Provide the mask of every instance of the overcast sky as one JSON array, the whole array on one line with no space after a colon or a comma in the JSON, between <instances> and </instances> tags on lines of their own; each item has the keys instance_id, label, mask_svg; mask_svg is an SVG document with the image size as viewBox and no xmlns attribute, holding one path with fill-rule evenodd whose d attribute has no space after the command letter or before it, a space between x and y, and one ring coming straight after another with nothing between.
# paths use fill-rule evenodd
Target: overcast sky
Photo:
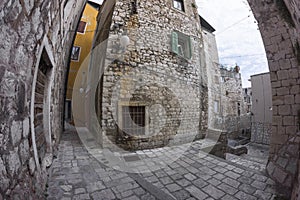
<instances>
[{"instance_id":1,"label":"overcast sky","mask_svg":"<svg viewBox=\"0 0 300 200\"><path fill-rule=\"evenodd\" d=\"M205 19L216 29L215 33L219 52L220 63L229 66L235 66L235 62L241 67L241 71L243 82L243 87L249 87L252 85L248 80L251 75L267 72L269 71L267 61L263 44L259 30L255 19L246 0L196 0L200 15Z\"/></svg>"}]
</instances>

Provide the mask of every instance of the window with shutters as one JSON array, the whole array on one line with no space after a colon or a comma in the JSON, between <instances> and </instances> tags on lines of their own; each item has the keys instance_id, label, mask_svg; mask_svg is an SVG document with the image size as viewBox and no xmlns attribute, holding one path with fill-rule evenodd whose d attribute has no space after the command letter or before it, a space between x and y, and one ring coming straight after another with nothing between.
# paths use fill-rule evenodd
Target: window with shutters
<instances>
[{"instance_id":1,"label":"window with shutters","mask_svg":"<svg viewBox=\"0 0 300 200\"><path fill-rule=\"evenodd\" d=\"M184 0L173 0L173 7L179 10L184 12Z\"/></svg>"},{"instance_id":2,"label":"window with shutters","mask_svg":"<svg viewBox=\"0 0 300 200\"><path fill-rule=\"evenodd\" d=\"M85 33L86 25L87 23L83 21L80 21L78 27L77 32L80 33Z\"/></svg>"},{"instance_id":3,"label":"window with shutters","mask_svg":"<svg viewBox=\"0 0 300 200\"><path fill-rule=\"evenodd\" d=\"M189 59L192 57L192 53L191 40L190 36L189 36L177 31L173 31L172 34L172 52L178 55L187 59Z\"/></svg>"}]
</instances>

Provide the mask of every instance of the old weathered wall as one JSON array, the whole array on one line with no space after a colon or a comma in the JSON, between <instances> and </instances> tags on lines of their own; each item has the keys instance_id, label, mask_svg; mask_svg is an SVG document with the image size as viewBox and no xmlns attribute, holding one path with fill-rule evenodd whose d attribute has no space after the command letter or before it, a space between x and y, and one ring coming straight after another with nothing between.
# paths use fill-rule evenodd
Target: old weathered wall
<instances>
[{"instance_id":1,"label":"old weathered wall","mask_svg":"<svg viewBox=\"0 0 300 200\"><path fill-rule=\"evenodd\" d=\"M220 78L221 77L219 64L219 60L217 46L216 42L215 35L209 31L203 30L203 35L205 58L207 72L208 88L208 128L210 129L223 130L224 126L223 125L223 117L221 107L223 105L222 100L223 102L222 96Z\"/></svg>"},{"instance_id":2,"label":"old weathered wall","mask_svg":"<svg viewBox=\"0 0 300 200\"><path fill-rule=\"evenodd\" d=\"M190 141L206 127L207 119L207 86L201 62L201 47L202 41L199 17L193 0L185 1L185 12L174 9L171 1L167 0L161 1L141 1L136 5L129 1L116 1L108 41L107 57L103 81L102 106L102 125L104 134L113 135L119 142L124 143L131 149L149 148L163 146L173 142L185 142ZM141 136L117 134L122 125L120 117L122 106L130 106L137 105L146 107L146 134ZM192 45L192 58L188 59L175 55L172 51L172 33L175 30L190 36ZM119 40L124 32L130 37L130 43L126 51L117 48L120 46Z\"/></svg>"},{"instance_id":3,"label":"old weathered wall","mask_svg":"<svg viewBox=\"0 0 300 200\"><path fill-rule=\"evenodd\" d=\"M271 79L273 102L273 124L270 151L270 160L267 167L268 173L278 182L290 189L294 180L298 165L292 164L297 162L299 155L292 152L298 150L294 145L294 138L299 129L300 95L300 81L299 77L300 63L300 48L299 37L300 33L299 24L299 1L293 0L289 1L278 0L274 1L266 0L261 1L255 0L248 0L256 18L258 20L266 51L271 75Z\"/></svg>"},{"instance_id":4,"label":"old weathered wall","mask_svg":"<svg viewBox=\"0 0 300 200\"><path fill-rule=\"evenodd\" d=\"M251 141L256 143L265 144L270 144L270 137L272 129L272 94L270 78L270 73L265 73L263 74L259 74L251 76L252 96L253 102L252 100L252 104L251 137Z\"/></svg>"},{"instance_id":5,"label":"old weathered wall","mask_svg":"<svg viewBox=\"0 0 300 200\"><path fill-rule=\"evenodd\" d=\"M63 120L62 116L64 97L64 87L70 49L78 20L84 5L84 0L77 1L73 0L66 1L60 0L31 1L27 0L16 1L2 0L0 4L0 38L1 42L0 47L0 143L0 199L22 199L26 198L41 199L45 185L46 168L52 163L53 149L58 142L62 129Z\"/></svg>"},{"instance_id":6,"label":"old weathered wall","mask_svg":"<svg viewBox=\"0 0 300 200\"><path fill-rule=\"evenodd\" d=\"M222 100L221 103L221 110L223 118L222 125L223 130L227 132L229 138L235 138L241 135L247 131L249 132L251 127L251 118L246 109L243 94L241 75L236 69L232 69L220 68L221 76L220 90Z\"/></svg>"}]
</instances>

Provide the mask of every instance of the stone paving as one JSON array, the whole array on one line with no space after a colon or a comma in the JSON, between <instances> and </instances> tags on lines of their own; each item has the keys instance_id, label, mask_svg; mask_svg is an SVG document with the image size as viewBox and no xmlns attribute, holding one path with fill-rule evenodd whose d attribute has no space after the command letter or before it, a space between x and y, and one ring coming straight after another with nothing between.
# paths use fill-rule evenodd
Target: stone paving
<instances>
[{"instance_id":1,"label":"stone paving","mask_svg":"<svg viewBox=\"0 0 300 200\"><path fill-rule=\"evenodd\" d=\"M238 156L231 154L227 153L226 156L226 160L230 160L229 161L248 168L263 172L266 170L267 161L268 161L269 150L269 146L267 145L258 144L254 143L250 143L248 144L243 146L247 147L248 151L248 153L240 156Z\"/></svg>"},{"instance_id":2,"label":"stone paving","mask_svg":"<svg viewBox=\"0 0 300 200\"><path fill-rule=\"evenodd\" d=\"M106 160L102 163L97 159L92 156L84 146L75 131L68 131L64 132L59 148L58 155L50 169L50 173L46 193L47 199L124 199L128 200L141 199L187 199L210 200L217 199L232 200L239 199L243 200L262 199L274 199L276 195L275 185L273 181L260 172L243 167L204 153L199 150L199 143L192 144L181 157L163 168L155 171L147 171L143 173L130 173L113 169L114 168L105 165ZM156 150L147 150L148 153L156 153Z\"/></svg>"}]
</instances>

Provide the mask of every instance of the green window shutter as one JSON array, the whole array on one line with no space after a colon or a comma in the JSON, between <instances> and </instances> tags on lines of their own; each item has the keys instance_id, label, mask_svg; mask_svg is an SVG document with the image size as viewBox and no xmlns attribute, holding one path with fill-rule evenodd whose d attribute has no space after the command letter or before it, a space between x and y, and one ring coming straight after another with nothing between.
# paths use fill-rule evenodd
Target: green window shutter
<instances>
[{"instance_id":1,"label":"green window shutter","mask_svg":"<svg viewBox=\"0 0 300 200\"><path fill-rule=\"evenodd\" d=\"M192 55L192 44L191 37L189 37L188 40L189 54L188 59L191 59Z\"/></svg>"},{"instance_id":2,"label":"green window shutter","mask_svg":"<svg viewBox=\"0 0 300 200\"><path fill-rule=\"evenodd\" d=\"M176 54L180 53L179 52L178 47L178 35L174 30L172 33L172 52Z\"/></svg>"}]
</instances>

